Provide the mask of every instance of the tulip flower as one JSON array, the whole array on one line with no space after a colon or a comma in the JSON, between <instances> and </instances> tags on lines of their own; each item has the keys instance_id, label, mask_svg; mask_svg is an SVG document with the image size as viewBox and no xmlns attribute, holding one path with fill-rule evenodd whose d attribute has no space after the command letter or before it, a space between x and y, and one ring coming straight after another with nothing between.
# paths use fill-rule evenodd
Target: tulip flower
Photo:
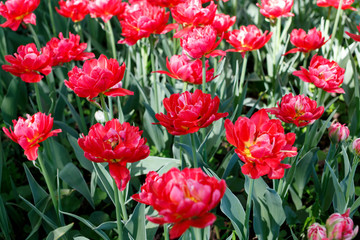
<instances>
[{"instance_id":1,"label":"tulip flower","mask_svg":"<svg viewBox=\"0 0 360 240\"><path fill-rule=\"evenodd\" d=\"M217 113L219 107L220 101L217 96L213 99L211 99L211 94L206 94L198 89L193 93L187 92L187 91L181 94L172 94L169 98L165 98L163 101L164 106L168 114L158 113L155 116L159 122L155 124L160 124L165 127L170 134L175 135L184 135L196 132L201 128L208 127L213 121L217 121L221 118L226 117L229 113Z\"/></svg>"},{"instance_id":2,"label":"tulip flower","mask_svg":"<svg viewBox=\"0 0 360 240\"><path fill-rule=\"evenodd\" d=\"M200 0L190 0L183 3L179 4L175 7L171 9L172 15L176 22L182 25L183 29L177 32L173 37L181 37L185 34L190 31L195 27L203 27L212 23L215 17L217 6L212 2L204 9Z\"/></svg>"},{"instance_id":3,"label":"tulip flower","mask_svg":"<svg viewBox=\"0 0 360 240\"><path fill-rule=\"evenodd\" d=\"M67 18L71 18L72 22L77 22L81 21L90 13L88 7L89 1L87 0L61 0L58 2L60 9L56 7L56 11L61 15Z\"/></svg>"},{"instance_id":4,"label":"tulip flower","mask_svg":"<svg viewBox=\"0 0 360 240\"><path fill-rule=\"evenodd\" d=\"M317 0L317 6L322 7L333 7L337 9L339 8L340 0ZM354 0L343 0L341 9L345 10L348 9L355 11L357 11L357 9L351 6L354 2Z\"/></svg>"},{"instance_id":5,"label":"tulip flower","mask_svg":"<svg viewBox=\"0 0 360 240\"><path fill-rule=\"evenodd\" d=\"M268 113L274 114L278 118L284 122L288 123L292 123L299 127L303 127L307 125L311 124L316 120L320 118L324 112L324 106L317 107L317 102L303 95L292 96L292 92L288 94L283 96L281 100L281 103L277 103L277 107L266 109Z\"/></svg>"},{"instance_id":6,"label":"tulip flower","mask_svg":"<svg viewBox=\"0 0 360 240\"><path fill-rule=\"evenodd\" d=\"M260 12L263 16L272 20L276 19L280 17L287 17L294 16L294 14L290 12L293 5L293 0L261 0L261 4L257 3L256 5L260 8Z\"/></svg>"},{"instance_id":7,"label":"tulip flower","mask_svg":"<svg viewBox=\"0 0 360 240\"><path fill-rule=\"evenodd\" d=\"M354 230L353 227L354 227L353 220L349 217L350 211L348 208L344 214L336 213L333 214L327 219L326 224L327 234L329 239L349 240L354 239L358 232L359 228L357 225Z\"/></svg>"},{"instance_id":8,"label":"tulip flower","mask_svg":"<svg viewBox=\"0 0 360 240\"><path fill-rule=\"evenodd\" d=\"M256 50L262 48L270 39L272 35L271 31L268 35L268 31L265 31L264 34L254 25L251 25L247 26L241 26L239 30L234 30L227 33L227 39L226 41L236 48L227 50L227 52L240 52L242 56L243 57L244 57L246 52Z\"/></svg>"},{"instance_id":9,"label":"tulip flower","mask_svg":"<svg viewBox=\"0 0 360 240\"><path fill-rule=\"evenodd\" d=\"M352 146L355 154L360 157L360 138L358 138L354 140Z\"/></svg>"},{"instance_id":10,"label":"tulip flower","mask_svg":"<svg viewBox=\"0 0 360 240\"><path fill-rule=\"evenodd\" d=\"M344 79L345 69L341 68L335 61L329 61L329 60L317 55L314 55L310 62L309 70L304 69L306 68L300 67L302 70L293 72L293 75L297 76L305 82L313 83L317 87L322 89L327 92L332 93L345 93L343 89L339 87L343 82Z\"/></svg>"},{"instance_id":11,"label":"tulip flower","mask_svg":"<svg viewBox=\"0 0 360 240\"><path fill-rule=\"evenodd\" d=\"M246 117L239 117L234 124L228 119L225 120L226 137L228 142L236 147L235 151L241 160L245 163L241 168L243 174L248 175L251 179L256 179L267 174L270 179L281 179L284 175L284 169L292 167L290 165L281 163L286 157L292 157L297 155L297 148L292 146L294 145L296 135L293 133L289 133L285 134L280 120L276 119L269 119L265 109L261 109L253 115L250 119Z\"/></svg>"},{"instance_id":12,"label":"tulip flower","mask_svg":"<svg viewBox=\"0 0 360 240\"><path fill-rule=\"evenodd\" d=\"M296 48L290 50L283 55L286 55L292 53L300 52L307 53L314 50L321 48L329 39L325 41L325 37L323 37L321 31L317 31L316 28L312 28L314 29L309 30L307 35L306 32L302 29L293 29L290 35L290 41Z\"/></svg>"},{"instance_id":13,"label":"tulip flower","mask_svg":"<svg viewBox=\"0 0 360 240\"><path fill-rule=\"evenodd\" d=\"M144 204L151 205L158 213L161 217L145 216L150 221L157 224L164 224L168 223L173 224L169 234L171 239L180 237L189 227L204 228L214 223L216 216L208 211L212 210L219 203L226 190L226 184L224 180L218 180L214 177L209 177L199 168L190 169L186 168L181 171L173 167L172 169L160 176L156 172L152 171L148 173L144 184L141 188L141 192L132 196L134 200Z\"/></svg>"},{"instance_id":14,"label":"tulip flower","mask_svg":"<svg viewBox=\"0 0 360 240\"><path fill-rule=\"evenodd\" d=\"M5 56L5 60L11 64L9 65L2 65L2 70L9 72L14 75L20 77L24 82L31 83L40 82L43 77L41 74L48 75L52 71L51 64L51 55L49 47L43 47L40 53L37 49L34 43L19 46L14 56L9 55Z\"/></svg>"},{"instance_id":15,"label":"tulip flower","mask_svg":"<svg viewBox=\"0 0 360 240\"><path fill-rule=\"evenodd\" d=\"M181 3L183 3L187 0L147 0L147 2L154 6L156 6L166 8L166 7L168 8L172 8L176 6Z\"/></svg>"},{"instance_id":16,"label":"tulip flower","mask_svg":"<svg viewBox=\"0 0 360 240\"><path fill-rule=\"evenodd\" d=\"M183 49L184 53L192 58L197 59L204 57L208 57L224 56L227 54L223 51L219 50L215 50L220 43L222 38L218 41L216 41L217 37L217 31L211 26L209 25L203 28L195 28L184 36L184 37L180 39L180 44Z\"/></svg>"},{"instance_id":17,"label":"tulip flower","mask_svg":"<svg viewBox=\"0 0 360 240\"><path fill-rule=\"evenodd\" d=\"M117 42L123 44L133 45L139 40L143 38L148 38L152 34L164 34L176 28L177 28L177 24L167 24L169 17L169 12L164 11L166 10L160 7L151 5L145 1L139 1L141 2L136 2L126 9L125 13L120 21L122 28L122 36L126 38Z\"/></svg>"},{"instance_id":18,"label":"tulip flower","mask_svg":"<svg viewBox=\"0 0 360 240\"><path fill-rule=\"evenodd\" d=\"M91 0L93 1L89 1L88 10L89 8L90 15L92 18L96 18L100 17L105 23L107 22L114 16L122 15L126 9L127 3L125 3L120 0Z\"/></svg>"},{"instance_id":19,"label":"tulip flower","mask_svg":"<svg viewBox=\"0 0 360 240\"><path fill-rule=\"evenodd\" d=\"M53 119L50 113L49 117L43 113L39 112L31 116L32 115L27 114L27 119L20 117L17 120L12 120L13 124L13 130L10 126L10 131L4 127L2 129L7 136L13 141L17 143L25 150L25 154L28 159L32 161L38 159L38 148L40 147L39 143L45 141L48 137L55 136L62 131L61 129L51 130L53 126Z\"/></svg>"},{"instance_id":20,"label":"tulip flower","mask_svg":"<svg viewBox=\"0 0 360 240\"><path fill-rule=\"evenodd\" d=\"M218 36L222 36L223 33L227 32L230 27L233 26L236 21L236 17L235 16L231 17L229 15L223 14L216 14L214 20L211 25L215 30L216 31Z\"/></svg>"},{"instance_id":21,"label":"tulip flower","mask_svg":"<svg viewBox=\"0 0 360 240\"><path fill-rule=\"evenodd\" d=\"M307 232L307 236L308 240L322 240L327 237L326 232L326 228L318 223L314 223L308 228Z\"/></svg>"},{"instance_id":22,"label":"tulip flower","mask_svg":"<svg viewBox=\"0 0 360 240\"><path fill-rule=\"evenodd\" d=\"M349 37L358 42L360 42L360 35L353 34L346 31L345 32ZM360 23L358 27L357 25L357 29L360 33Z\"/></svg>"},{"instance_id":23,"label":"tulip flower","mask_svg":"<svg viewBox=\"0 0 360 240\"><path fill-rule=\"evenodd\" d=\"M87 47L87 43L80 43L80 35L75 35L69 32L69 38L64 38L63 33L59 33L59 38L54 37L46 44L49 48L51 53L52 61L52 66L62 65L64 63L71 62L72 60L79 61L87 60L96 56L92 53L86 52L85 51Z\"/></svg>"},{"instance_id":24,"label":"tulip flower","mask_svg":"<svg viewBox=\"0 0 360 240\"><path fill-rule=\"evenodd\" d=\"M170 63L167 57L167 67L169 72L164 71L160 70L155 72L165 74L172 78L176 79L193 84L202 84L202 62L200 59L194 60L189 60L187 56L183 55L175 55L170 58ZM214 73L214 69L210 69L206 71L206 82L212 81L215 78ZM206 68L210 67L209 66L208 61L206 61Z\"/></svg>"},{"instance_id":25,"label":"tulip flower","mask_svg":"<svg viewBox=\"0 0 360 240\"><path fill-rule=\"evenodd\" d=\"M82 135L82 138L78 138L78 144L84 151L84 156L91 161L96 162L105 162L109 163L109 170L110 174L114 179L120 191L124 190L130 178L130 173L126 166L127 163L131 163L139 161L149 156L150 151L148 146L146 145L146 139L141 137L142 131L139 131L139 127L132 126L127 122L121 124L118 119L113 119L105 123L105 127L99 123L92 126L87 136Z\"/></svg>"},{"instance_id":26,"label":"tulip flower","mask_svg":"<svg viewBox=\"0 0 360 240\"><path fill-rule=\"evenodd\" d=\"M9 0L4 3L0 1L0 16L2 16L7 19L6 20L3 24L0 24L0 27L9 27L11 30L16 31L22 22L26 24L31 24L36 25L36 16L33 12L38 6L40 4L40 0Z\"/></svg>"},{"instance_id":27,"label":"tulip flower","mask_svg":"<svg viewBox=\"0 0 360 240\"><path fill-rule=\"evenodd\" d=\"M332 143L336 144L346 140L349 136L350 133L348 127L344 126L346 125L344 123L343 125L338 122L336 123L333 122L329 128L329 137Z\"/></svg>"},{"instance_id":28,"label":"tulip flower","mask_svg":"<svg viewBox=\"0 0 360 240\"><path fill-rule=\"evenodd\" d=\"M64 82L67 87L71 89L80 97L86 98L90 101L101 93L107 96L118 96L133 95L133 92L120 87L120 82L124 76L125 68L125 62L120 67L117 59L107 59L106 55L101 55L98 59L94 59L88 60L84 63L83 70L75 66L69 73L68 71L69 81L65 80Z\"/></svg>"}]
</instances>

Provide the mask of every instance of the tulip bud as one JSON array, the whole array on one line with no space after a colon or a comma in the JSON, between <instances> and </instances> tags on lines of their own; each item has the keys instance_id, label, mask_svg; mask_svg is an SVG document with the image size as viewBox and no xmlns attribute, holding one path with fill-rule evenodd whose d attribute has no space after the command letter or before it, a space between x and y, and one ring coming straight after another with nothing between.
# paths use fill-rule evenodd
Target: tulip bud
<instances>
[{"instance_id":1,"label":"tulip bud","mask_svg":"<svg viewBox=\"0 0 360 240\"><path fill-rule=\"evenodd\" d=\"M322 239L327 237L326 234L326 228L318 223L314 223L309 227L307 232L307 236L309 240L322 240Z\"/></svg>"},{"instance_id":2,"label":"tulip bud","mask_svg":"<svg viewBox=\"0 0 360 240\"><path fill-rule=\"evenodd\" d=\"M354 238L357 235L358 231L358 226L356 226L354 230L353 227L353 222L351 218L349 217L350 211L350 209L346 209L348 210L343 214L337 213L332 214L326 221L326 226L327 232L329 239L333 239L350 240Z\"/></svg>"},{"instance_id":3,"label":"tulip bud","mask_svg":"<svg viewBox=\"0 0 360 240\"><path fill-rule=\"evenodd\" d=\"M353 149L356 155L360 157L360 138L358 138L354 140L353 143Z\"/></svg>"},{"instance_id":4,"label":"tulip bud","mask_svg":"<svg viewBox=\"0 0 360 240\"><path fill-rule=\"evenodd\" d=\"M332 123L330 127L329 128L329 137L332 143L335 144L339 143L346 140L349 136L350 133L348 128L347 128L344 123L343 125L337 122L338 123Z\"/></svg>"}]
</instances>

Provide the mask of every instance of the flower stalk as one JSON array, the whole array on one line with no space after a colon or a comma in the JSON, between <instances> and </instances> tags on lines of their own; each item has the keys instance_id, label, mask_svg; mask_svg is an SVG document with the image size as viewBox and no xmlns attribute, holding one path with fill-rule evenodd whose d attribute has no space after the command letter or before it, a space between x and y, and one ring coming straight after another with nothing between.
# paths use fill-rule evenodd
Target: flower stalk
<instances>
[{"instance_id":1,"label":"flower stalk","mask_svg":"<svg viewBox=\"0 0 360 240\"><path fill-rule=\"evenodd\" d=\"M249 188L248 193L246 206L245 219L244 234L245 232L245 239L249 239L249 230L250 228L249 223L250 215L252 204L252 196L254 184L255 179L249 178Z\"/></svg>"}]
</instances>

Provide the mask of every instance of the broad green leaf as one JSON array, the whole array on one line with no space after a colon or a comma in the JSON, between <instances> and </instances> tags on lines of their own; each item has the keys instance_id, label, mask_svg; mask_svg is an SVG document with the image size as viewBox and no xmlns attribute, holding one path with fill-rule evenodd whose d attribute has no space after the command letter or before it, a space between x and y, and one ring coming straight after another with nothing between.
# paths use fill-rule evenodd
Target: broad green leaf
<instances>
[{"instance_id":1,"label":"broad green leaf","mask_svg":"<svg viewBox=\"0 0 360 240\"><path fill-rule=\"evenodd\" d=\"M71 135L68 134L67 136L69 143L70 143L81 166L90 172L91 172L94 170L92 162L89 160L84 156L84 152L80 147L78 144L77 139Z\"/></svg>"},{"instance_id":2,"label":"broad green leaf","mask_svg":"<svg viewBox=\"0 0 360 240\"><path fill-rule=\"evenodd\" d=\"M115 221L109 221L105 222L96 227L95 229L105 230L109 230L113 229L117 227L117 222Z\"/></svg>"},{"instance_id":3,"label":"broad green leaf","mask_svg":"<svg viewBox=\"0 0 360 240\"><path fill-rule=\"evenodd\" d=\"M3 235L5 239L6 240L12 239L10 237L10 229L8 215L4 205L4 203L0 194L0 212L3 214L0 214L0 228Z\"/></svg>"},{"instance_id":4,"label":"broad green leaf","mask_svg":"<svg viewBox=\"0 0 360 240\"><path fill-rule=\"evenodd\" d=\"M67 232L73 227L74 223L72 223L65 226L61 227L60 227L56 229L51 232L50 233L47 237L46 240L57 240L59 239Z\"/></svg>"},{"instance_id":5,"label":"broad green leaf","mask_svg":"<svg viewBox=\"0 0 360 240\"><path fill-rule=\"evenodd\" d=\"M145 205L141 203L138 203L135 208L132 215L130 217L128 221L126 222L125 226L134 239L147 239L146 236L145 217Z\"/></svg>"},{"instance_id":6,"label":"broad green leaf","mask_svg":"<svg viewBox=\"0 0 360 240\"><path fill-rule=\"evenodd\" d=\"M87 220L77 215L71 213L60 211L61 213L69 216L74 218L78 220L84 224L91 229L103 239L107 240L111 240L110 239L102 230L98 229L96 229L96 226L94 224Z\"/></svg>"},{"instance_id":7,"label":"broad green leaf","mask_svg":"<svg viewBox=\"0 0 360 240\"><path fill-rule=\"evenodd\" d=\"M331 176L333 184L335 191L333 202L333 205L336 212L345 212L346 208L346 202L344 194L344 191L339 183L335 173L334 172L330 165L326 160L325 163L326 165L330 171Z\"/></svg>"},{"instance_id":8,"label":"broad green leaf","mask_svg":"<svg viewBox=\"0 0 360 240\"><path fill-rule=\"evenodd\" d=\"M48 197L48 195L45 190L41 187L33 177L31 173L27 167L25 163L23 163L23 167L24 167L27 179L29 183L30 187L34 200L35 204L36 204L41 200L47 197Z\"/></svg>"},{"instance_id":9,"label":"broad green leaf","mask_svg":"<svg viewBox=\"0 0 360 240\"><path fill-rule=\"evenodd\" d=\"M113 200L114 192L112 185L113 187L113 182L112 178L109 173L100 163L96 163L92 162L94 168L98 178L100 181L99 186L104 189L103 190L107 192L108 196L114 204L114 198Z\"/></svg>"},{"instance_id":10,"label":"broad green leaf","mask_svg":"<svg viewBox=\"0 0 360 240\"><path fill-rule=\"evenodd\" d=\"M131 175L133 176L137 176L146 174L151 171L157 171L161 168L167 165L170 165L174 167L180 166L180 160L172 158L168 158L152 156L150 156L140 161L131 164Z\"/></svg>"},{"instance_id":11,"label":"broad green leaf","mask_svg":"<svg viewBox=\"0 0 360 240\"><path fill-rule=\"evenodd\" d=\"M60 172L59 177L73 188L80 192L87 200L91 205L94 209L95 208L94 203L91 197L90 191L84 179L82 174L78 168L72 163L70 161Z\"/></svg>"}]
</instances>

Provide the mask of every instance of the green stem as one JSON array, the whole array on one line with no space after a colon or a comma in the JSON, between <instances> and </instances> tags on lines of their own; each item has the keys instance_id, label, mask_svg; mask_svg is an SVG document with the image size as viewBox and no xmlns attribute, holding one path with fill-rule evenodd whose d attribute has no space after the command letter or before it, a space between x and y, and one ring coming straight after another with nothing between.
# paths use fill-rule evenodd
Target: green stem
<instances>
[{"instance_id":1,"label":"green stem","mask_svg":"<svg viewBox=\"0 0 360 240\"><path fill-rule=\"evenodd\" d=\"M115 180L113 180L114 196L115 205L116 211L117 229L118 229L118 239L121 240L123 239L123 231L121 221L120 207L119 198L119 191L116 184Z\"/></svg>"},{"instance_id":2,"label":"green stem","mask_svg":"<svg viewBox=\"0 0 360 240\"><path fill-rule=\"evenodd\" d=\"M50 195L55 209L56 214L58 215L58 202L57 202L55 193L54 188L51 182L49 175L47 171L41 155L41 153L39 153L38 156L38 161L40 165L41 171L45 179L45 181L49 190Z\"/></svg>"},{"instance_id":3,"label":"green stem","mask_svg":"<svg viewBox=\"0 0 360 240\"><path fill-rule=\"evenodd\" d=\"M199 228L192 227L193 232L194 236L194 239L197 240L202 240L203 238L201 233L201 229Z\"/></svg>"},{"instance_id":4,"label":"green stem","mask_svg":"<svg viewBox=\"0 0 360 240\"><path fill-rule=\"evenodd\" d=\"M243 91L243 87L245 78L246 69L247 65L248 55L246 51L245 54L243 58L242 68L241 73L240 82L239 89L239 93L241 93L241 95Z\"/></svg>"},{"instance_id":5,"label":"green stem","mask_svg":"<svg viewBox=\"0 0 360 240\"><path fill-rule=\"evenodd\" d=\"M248 193L246 206L245 221L244 231L245 235L245 239L249 239L249 231L250 227L249 224L250 214L252 203L252 196L254 184L255 179L249 178L250 180L249 184L249 188Z\"/></svg>"},{"instance_id":6,"label":"green stem","mask_svg":"<svg viewBox=\"0 0 360 240\"><path fill-rule=\"evenodd\" d=\"M106 36L109 43L110 41L110 45L112 54L112 58L116 59L117 55L116 52L116 48L114 36L112 28L110 21L109 19L109 21L105 23L106 28L107 32L106 30Z\"/></svg>"},{"instance_id":7,"label":"green stem","mask_svg":"<svg viewBox=\"0 0 360 240\"><path fill-rule=\"evenodd\" d=\"M202 58L202 90L204 94L206 91L206 59L204 55Z\"/></svg>"},{"instance_id":8,"label":"green stem","mask_svg":"<svg viewBox=\"0 0 360 240\"><path fill-rule=\"evenodd\" d=\"M100 97L100 99L102 108L104 115L106 123L108 121L109 121L108 109L107 109L104 97L104 96L101 92Z\"/></svg>"},{"instance_id":9,"label":"green stem","mask_svg":"<svg viewBox=\"0 0 360 240\"><path fill-rule=\"evenodd\" d=\"M186 91L188 83L186 82L184 82L183 87L182 93L183 92L184 93Z\"/></svg>"},{"instance_id":10,"label":"green stem","mask_svg":"<svg viewBox=\"0 0 360 240\"><path fill-rule=\"evenodd\" d=\"M37 104L38 106L39 112L43 112L43 110L41 102L40 92L38 84L40 83L35 83L34 85L36 97Z\"/></svg>"},{"instance_id":11,"label":"green stem","mask_svg":"<svg viewBox=\"0 0 360 240\"><path fill-rule=\"evenodd\" d=\"M337 11L336 17L335 19L334 28L332 32L330 44L329 47L330 45L330 50L328 51L326 59L327 58L328 58L330 53L333 49L333 42L336 36L336 34L337 30L340 17L340 16L342 13L342 9L341 9L343 1L344 0L340 0L339 5Z\"/></svg>"},{"instance_id":12,"label":"green stem","mask_svg":"<svg viewBox=\"0 0 360 240\"><path fill-rule=\"evenodd\" d=\"M76 22L75 24L74 22L74 28L77 33L80 37L81 42L85 41L84 40L84 37L82 31L81 23L80 22Z\"/></svg>"},{"instance_id":13,"label":"green stem","mask_svg":"<svg viewBox=\"0 0 360 240\"><path fill-rule=\"evenodd\" d=\"M119 190L119 198L122 212L123 218L123 219L126 223L128 220L128 216L125 205L124 197L121 190L120 192Z\"/></svg>"},{"instance_id":14,"label":"green stem","mask_svg":"<svg viewBox=\"0 0 360 240\"><path fill-rule=\"evenodd\" d=\"M168 225L166 224L163 225L164 231L163 235L165 240L169 240L169 236Z\"/></svg>"},{"instance_id":15,"label":"green stem","mask_svg":"<svg viewBox=\"0 0 360 240\"><path fill-rule=\"evenodd\" d=\"M307 95L308 85L309 84L305 82L300 79L299 78L300 82L300 94L303 94ZM309 53L305 53L304 61L303 66L305 68L306 68L308 56L309 56Z\"/></svg>"},{"instance_id":16,"label":"green stem","mask_svg":"<svg viewBox=\"0 0 360 240\"><path fill-rule=\"evenodd\" d=\"M79 98L76 94L76 101L80 116L80 120L82 127L83 130L87 130L86 123L85 124L85 119L82 106L81 105L80 96ZM85 131L84 134L87 134Z\"/></svg>"},{"instance_id":17,"label":"green stem","mask_svg":"<svg viewBox=\"0 0 360 240\"><path fill-rule=\"evenodd\" d=\"M30 31L35 42L36 46L38 49L39 51L41 48L41 47L39 39L34 29L31 24L27 24L26 26L28 27Z\"/></svg>"},{"instance_id":18,"label":"green stem","mask_svg":"<svg viewBox=\"0 0 360 240\"><path fill-rule=\"evenodd\" d=\"M194 168L198 168L198 164L196 152L195 136L196 133L192 133L191 135L190 133L192 145L192 150L193 158Z\"/></svg>"},{"instance_id":19,"label":"green stem","mask_svg":"<svg viewBox=\"0 0 360 240\"><path fill-rule=\"evenodd\" d=\"M52 7L51 2L51 0L48 0L48 6L50 18L51 25L52 27L54 37L55 36L57 35L56 33L56 29L54 19Z\"/></svg>"},{"instance_id":20,"label":"green stem","mask_svg":"<svg viewBox=\"0 0 360 240\"><path fill-rule=\"evenodd\" d=\"M153 73L152 76L153 85L154 89L155 99L155 109L157 113L159 112L159 108L158 103L159 103L158 96L158 90L156 78L156 73ZM155 66L154 51L155 51L154 46L154 42L152 38L149 38L150 44L150 55L152 70L152 72L155 72L156 70Z\"/></svg>"}]
</instances>

